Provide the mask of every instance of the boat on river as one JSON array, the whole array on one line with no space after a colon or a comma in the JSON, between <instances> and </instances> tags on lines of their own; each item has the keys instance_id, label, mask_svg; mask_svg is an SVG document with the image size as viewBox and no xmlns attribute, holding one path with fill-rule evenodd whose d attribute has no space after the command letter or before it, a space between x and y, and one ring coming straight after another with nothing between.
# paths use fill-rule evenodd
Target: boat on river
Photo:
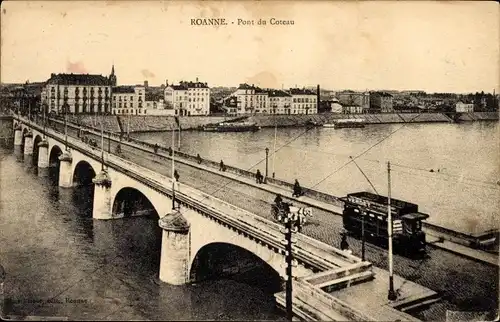
<instances>
[{"instance_id":1,"label":"boat on river","mask_svg":"<svg viewBox=\"0 0 500 322\"><path fill-rule=\"evenodd\" d=\"M214 132L243 132L250 131L254 132L259 130L261 126L257 126L255 123L247 122L222 122L220 123L208 125L203 126L203 131Z\"/></svg>"},{"instance_id":2,"label":"boat on river","mask_svg":"<svg viewBox=\"0 0 500 322\"><path fill-rule=\"evenodd\" d=\"M364 128L366 124L366 120L364 119L340 119L336 120L332 123L324 124L324 127L331 128L339 129L340 128Z\"/></svg>"}]
</instances>

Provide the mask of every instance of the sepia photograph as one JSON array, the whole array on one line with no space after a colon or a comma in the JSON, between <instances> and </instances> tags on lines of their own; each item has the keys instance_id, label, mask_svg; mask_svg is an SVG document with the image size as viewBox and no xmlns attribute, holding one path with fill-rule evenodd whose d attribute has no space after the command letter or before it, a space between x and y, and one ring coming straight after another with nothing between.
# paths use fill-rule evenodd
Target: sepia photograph
<instances>
[{"instance_id":1,"label":"sepia photograph","mask_svg":"<svg viewBox=\"0 0 500 322\"><path fill-rule=\"evenodd\" d=\"M84 1L6 0L0 7L0 318L4 320L303 321L497 321L499 316L500 139L500 8L496 1L286 1L96 0Z\"/></svg>"}]
</instances>

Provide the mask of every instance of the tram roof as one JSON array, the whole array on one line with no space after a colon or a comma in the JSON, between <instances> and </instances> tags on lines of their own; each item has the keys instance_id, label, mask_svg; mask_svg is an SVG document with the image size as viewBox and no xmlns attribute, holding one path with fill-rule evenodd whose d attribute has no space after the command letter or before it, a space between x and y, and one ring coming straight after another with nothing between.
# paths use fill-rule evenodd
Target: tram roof
<instances>
[{"instance_id":1,"label":"tram roof","mask_svg":"<svg viewBox=\"0 0 500 322\"><path fill-rule=\"evenodd\" d=\"M400 217L402 218L410 220L424 220L430 217L428 216L430 215L418 212L414 212L416 213L412 213L406 214Z\"/></svg>"},{"instance_id":2,"label":"tram roof","mask_svg":"<svg viewBox=\"0 0 500 322\"><path fill-rule=\"evenodd\" d=\"M349 196L355 197L384 205L388 205L388 197L368 192L364 191L365 192L359 192L348 194L346 198L342 198L345 199L343 200L348 199ZM416 204L404 201L397 199L391 198L391 205L397 208L415 207L419 207Z\"/></svg>"}]
</instances>

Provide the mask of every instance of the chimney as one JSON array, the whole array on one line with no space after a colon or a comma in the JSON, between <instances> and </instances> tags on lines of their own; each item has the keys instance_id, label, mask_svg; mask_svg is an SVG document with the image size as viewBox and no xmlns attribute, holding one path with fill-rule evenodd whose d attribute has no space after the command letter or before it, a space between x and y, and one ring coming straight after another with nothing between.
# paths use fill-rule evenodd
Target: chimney
<instances>
[{"instance_id":1,"label":"chimney","mask_svg":"<svg viewBox=\"0 0 500 322\"><path fill-rule=\"evenodd\" d=\"M320 86L318 83L317 88L317 107L319 107L320 101Z\"/></svg>"},{"instance_id":2,"label":"chimney","mask_svg":"<svg viewBox=\"0 0 500 322\"><path fill-rule=\"evenodd\" d=\"M148 88L148 82L146 79L144 82L144 87L147 88Z\"/></svg>"},{"instance_id":3,"label":"chimney","mask_svg":"<svg viewBox=\"0 0 500 322\"><path fill-rule=\"evenodd\" d=\"M166 79L166 86L168 87L169 86L168 81L168 79Z\"/></svg>"},{"instance_id":4,"label":"chimney","mask_svg":"<svg viewBox=\"0 0 500 322\"><path fill-rule=\"evenodd\" d=\"M198 82L198 77L196 77L196 82Z\"/></svg>"}]
</instances>

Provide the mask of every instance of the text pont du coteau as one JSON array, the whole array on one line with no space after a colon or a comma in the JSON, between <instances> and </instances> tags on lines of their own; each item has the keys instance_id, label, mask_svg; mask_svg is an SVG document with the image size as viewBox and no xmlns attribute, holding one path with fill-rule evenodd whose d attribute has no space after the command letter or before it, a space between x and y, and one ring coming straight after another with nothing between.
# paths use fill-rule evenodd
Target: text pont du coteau
<instances>
[{"instance_id":1,"label":"text pont du coteau","mask_svg":"<svg viewBox=\"0 0 500 322\"><path fill-rule=\"evenodd\" d=\"M274 18L267 20L266 19L250 20L242 19L238 18L237 20L229 22L232 24L235 24L239 26L248 26L259 25L263 26L268 24L273 25L294 25L294 20L282 20ZM190 24L196 26L224 26L230 23L224 18L191 18Z\"/></svg>"}]
</instances>

